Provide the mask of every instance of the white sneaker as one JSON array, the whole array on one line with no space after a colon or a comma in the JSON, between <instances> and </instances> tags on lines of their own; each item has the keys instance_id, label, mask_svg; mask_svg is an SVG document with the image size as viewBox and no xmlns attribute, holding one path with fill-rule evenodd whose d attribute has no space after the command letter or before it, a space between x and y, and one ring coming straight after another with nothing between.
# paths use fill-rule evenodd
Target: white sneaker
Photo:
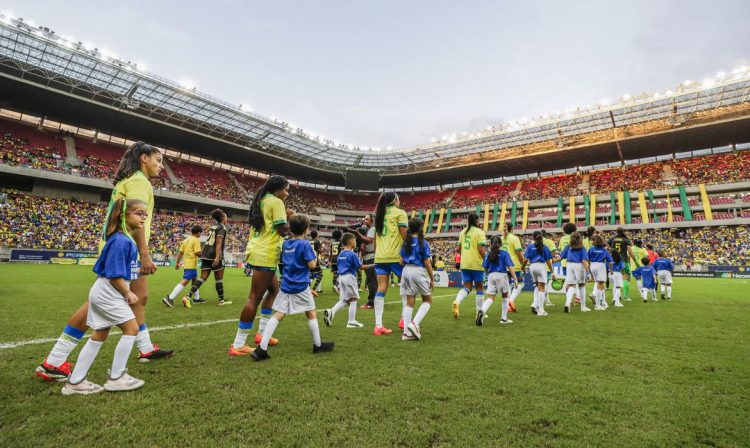
<instances>
[{"instance_id":1,"label":"white sneaker","mask_svg":"<svg viewBox=\"0 0 750 448\"><path fill-rule=\"evenodd\" d=\"M358 322L359 321L351 321L347 323L347 328L361 328L364 326L363 324Z\"/></svg>"},{"instance_id":2,"label":"white sneaker","mask_svg":"<svg viewBox=\"0 0 750 448\"><path fill-rule=\"evenodd\" d=\"M597 304L594 308L595 311L602 311L605 309L602 306L598 305Z\"/></svg>"},{"instance_id":3,"label":"white sneaker","mask_svg":"<svg viewBox=\"0 0 750 448\"><path fill-rule=\"evenodd\" d=\"M500 324L504 325L508 324L512 324L513 322L513 321L509 319L504 319L506 320L501 319L500 322Z\"/></svg>"},{"instance_id":4,"label":"white sneaker","mask_svg":"<svg viewBox=\"0 0 750 448\"><path fill-rule=\"evenodd\" d=\"M69 395L80 394L85 395L101 393L105 389L99 385L85 379L77 384L66 383L61 391L62 395Z\"/></svg>"},{"instance_id":5,"label":"white sneaker","mask_svg":"<svg viewBox=\"0 0 750 448\"><path fill-rule=\"evenodd\" d=\"M128 374L127 370L117 379L110 379L104 384L104 389L111 392L130 391L135 390L141 387L145 384L145 381L133 377Z\"/></svg>"},{"instance_id":6,"label":"white sneaker","mask_svg":"<svg viewBox=\"0 0 750 448\"><path fill-rule=\"evenodd\" d=\"M555 305L551 301L547 301L546 303L545 301L545 307L554 307Z\"/></svg>"},{"instance_id":7,"label":"white sneaker","mask_svg":"<svg viewBox=\"0 0 750 448\"><path fill-rule=\"evenodd\" d=\"M615 307L623 307L625 306L621 303L618 302L613 305Z\"/></svg>"},{"instance_id":8,"label":"white sneaker","mask_svg":"<svg viewBox=\"0 0 750 448\"><path fill-rule=\"evenodd\" d=\"M407 332L417 340L421 340L421 332L419 327L417 326L412 322L406 328L405 334Z\"/></svg>"},{"instance_id":9,"label":"white sneaker","mask_svg":"<svg viewBox=\"0 0 750 448\"><path fill-rule=\"evenodd\" d=\"M657 302L658 302L658 299L657 298L653 298L652 301Z\"/></svg>"},{"instance_id":10,"label":"white sneaker","mask_svg":"<svg viewBox=\"0 0 750 448\"><path fill-rule=\"evenodd\" d=\"M586 307L581 307L581 312L590 312L591 310L590 308Z\"/></svg>"},{"instance_id":11,"label":"white sneaker","mask_svg":"<svg viewBox=\"0 0 750 448\"><path fill-rule=\"evenodd\" d=\"M402 336L402 341L406 341L417 340L416 338L410 335L408 335L405 333L403 333Z\"/></svg>"},{"instance_id":12,"label":"white sneaker","mask_svg":"<svg viewBox=\"0 0 750 448\"><path fill-rule=\"evenodd\" d=\"M325 309L324 312L324 322L327 327L330 327L334 316L331 309Z\"/></svg>"},{"instance_id":13,"label":"white sneaker","mask_svg":"<svg viewBox=\"0 0 750 448\"><path fill-rule=\"evenodd\" d=\"M546 311L542 310L537 312L537 316L541 317L548 316L548 313Z\"/></svg>"}]
</instances>

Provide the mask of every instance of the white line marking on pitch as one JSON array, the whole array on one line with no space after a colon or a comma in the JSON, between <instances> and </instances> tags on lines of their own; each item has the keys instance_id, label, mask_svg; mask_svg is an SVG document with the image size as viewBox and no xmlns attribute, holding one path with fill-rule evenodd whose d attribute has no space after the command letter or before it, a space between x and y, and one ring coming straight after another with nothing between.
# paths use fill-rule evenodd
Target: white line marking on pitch
<instances>
[{"instance_id":1,"label":"white line marking on pitch","mask_svg":"<svg viewBox=\"0 0 750 448\"><path fill-rule=\"evenodd\" d=\"M149 333L172 330L176 329L189 328L208 326L238 321L238 319L225 319L213 321L179 324L149 328ZM44 338L40 339L35 339L0 343L0 350L16 348L28 345L32 345L49 343L57 341L57 338ZM392 304L401 303L401 301L395 301L387 302L384 304ZM450 297L447 295L442 295L440 296L434 296L434 298ZM90 336L85 334L84 338L88 338ZM323 311L322 309L316 311Z\"/></svg>"}]
</instances>

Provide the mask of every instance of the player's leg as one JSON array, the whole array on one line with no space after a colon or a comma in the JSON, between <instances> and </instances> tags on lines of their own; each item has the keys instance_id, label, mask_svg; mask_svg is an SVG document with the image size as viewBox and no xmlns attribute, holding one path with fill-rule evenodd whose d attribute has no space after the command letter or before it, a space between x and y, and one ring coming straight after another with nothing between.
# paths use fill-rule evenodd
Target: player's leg
<instances>
[{"instance_id":1,"label":"player's leg","mask_svg":"<svg viewBox=\"0 0 750 448\"><path fill-rule=\"evenodd\" d=\"M452 311L454 318L458 318L460 306L463 300L469 295L472 290L473 286L473 280L465 269L461 271L463 286L457 294L452 305Z\"/></svg>"},{"instance_id":2,"label":"player's leg","mask_svg":"<svg viewBox=\"0 0 750 448\"><path fill-rule=\"evenodd\" d=\"M145 382L129 375L126 368L128 359L132 350L138 328L135 319L118 325L123 334L116 346L108 380L104 387L107 391L128 391L137 389L143 386Z\"/></svg>"},{"instance_id":3,"label":"player's leg","mask_svg":"<svg viewBox=\"0 0 750 448\"><path fill-rule=\"evenodd\" d=\"M183 274L183 278L178 283L169 294L162 299L163 304L168 307L174 307L174 300L180 293L184 288L190 281L194 281L195 277L195 270L185 269Z\"/></svg>"},{"instance_id":4,"label":"player's leg","mask_svg":"<svg viewBox=\"0 0 750 448\"><path fill-rule=\"evenodd\" d=\"M406 302L403 307L402 318L402 322L404 326L405 331L402 335L402 340L412 340L417 339L412 335L410 331L406 330L412 321L413 313L413 308L415 304L416 296L408 294L410 295L406 295Z\"/></svg>"},{"instance_id":5,"label":"player's leg","mask_svg":"<svg viewBox=\"0 0 750 448\"><path fill-rule=\"evenodd\" d=\"M390 270L387 264L376 265L376 273L378 285L377 288L377 292L374 299L375 323L374 335L379 336L385 334L391 334L392 331L384 327L382 322L385 302L385 296L388 290L389 284Z\"/></svg>"},{"instance_id":6,"label":"player's leg","mask_svg":"<svg viewBox=\"0 0 750 448\"><path fill-rule=\"evenodd\" d=\"M482 271L478 271L478 274L475 274L474 285L476 290L475 297L475 317L481 310L483 306L485 297L484 284L483 278L485 273Z\"/></svg>"},{"instance_id":7,"label":"player's leg","mask_svg":"<svg viewBox=\"0 0 750 448\"><path fill-rule=\"evenodd\" d=\"M196 298L195 295L196 293L208 278L211 272L211 268L210 263L201 260L200 276L196 279L187 295L183 300L183 304L188 306L190 302L198 304L202 304L208 302L204 299Z\"/></svg>"},{"instance_id":8,"label":"player's leg","mask_svg":"<svg viewBox=\"0 0 750 448\"><path fill-rule=\"evenodd\" d=\"M70 375L72 370L72 366L67 360L70 355L84 336L88 328L86 323L89 303L87 300L83 305L71 315L63 331L48 355L36 369L36 376L47 381L65 381Z\"/></svg>"},{"instance_id":9,"label":"player's leg","mask_svg":"<svg viewBox=\"0 0 750 448\"><path fill-rule=\"evenodd\" d=\"M156 344L152 343L145 318L145 308L148 297L148 285L146 276L142 276L130 283L130 289L140 300L135 304L131 305L136 321L139 326L139 330L136 336L135 344L139 351L138 362L149 362L157 359L168 358L174 353L174 350L166 349L162 349Z\"/></svg>"},{"instance_id":10,"label":"player's leg","mask_svg":"<svg viewBox=\"0 0 750 448\"><path fill-rule=\"evenodd\" d=\"M367 285L368 297L368 303L361 307L364 309L374 308L374 301L378 288L378 282L374 266L365 271Z\"/></svg>"},{"instance_id":11,"label":"player's leg","mask_svg":"<svg viewBox=\"0 0 750 448\"><path fill-rule=\"evenodd\" d=\"M262 299L264 293L268 290L275 275L275 272L271 270L264 270L255 268L252 274L252 281L247 301L241 312L238 328L234 342L230 345L229 352L229 356L244 356L251 353L252 349L246 345L246 341L249 334L252 330L257 311L258 306Z\"/></svg>"},{"instance_id":12,"label":"player's leg","mask_svg":"<svg viewBox=\"0 0 750 448\"><path fill-rule=\"evenodd\" d=\"M411 335L421 340L421 323L427 314L432 304L432 294L422 294L422 303L415 316L411 323L407 327Z\"/></svg>"},{"instance_id":13,"label":"player's leg","mask_svg":"<svg viewBox=\"0 0 750 448\"><path fill-rule=\"evenodd\" d=\"M62 390L62 395L85 394L93 394L101 392L105 389L99 385L89 381L86 378L90 369L98 354L102 345L107 338L109 332L109 328L93 331L89 339L80 352L77 363L70 376L67 383Z\"/></svg>"},{"instance_id":14,"label":"player's leg","mask_svg":"<svg viewBox=\"0 0 750 448\"><path fill-rule=\"evenodd\" d=\"M223 278L225 273L225 269L222 261L222 267L214 272L215 284L215 288L217 292L218 297L218 301L217 306L229 305L233 303L224 299L224 291Z\"/></svg>"},{"instance_id":15,"label":"player's leg","mask_svg":"<svg viewBox=\"0 0 750 448\"><path fill-rule=\"evenodd\" d=\"M280 289L279 278L275 275L274 275L268 288L261 302L261 315L259 321L258 331L256 332L255 341L256 345L261 342L267 324L273 314L273 306ZM275 338L270 338L270 345L276 345L279 341Z\"/></svg>"}]
</instances>

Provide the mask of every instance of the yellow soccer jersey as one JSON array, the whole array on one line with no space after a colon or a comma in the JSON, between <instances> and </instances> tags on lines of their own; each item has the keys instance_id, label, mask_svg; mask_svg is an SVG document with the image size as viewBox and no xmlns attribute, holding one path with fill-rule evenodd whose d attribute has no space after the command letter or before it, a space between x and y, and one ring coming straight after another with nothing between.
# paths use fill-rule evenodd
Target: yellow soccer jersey
<instances>
[{"instance_id":1,"label":"yellow soccer jersey","mask_svg":"<svg viewBox=\"0 0 750 448\"><path fill-rule=\"evenodd\" d=\"M588 251L590 248L592 244L591 239L588 237L584 237L582 240L583 247Z\"/></svg>"},{"instance_id":2,"label":"yellow soccer jersey","mask_svg":"<svg viewBox=\"0 0 750 448\"><path fill-rule=\"evenodd\" d=\"M197 257L195 254L201 252L201 245L199 239L191 235L185 239L181 242L179 250L183 253L183 269L197 269Z\"/></svg>"},{"instance_id":3,"label":"yellow soccer jersey","mask_svg":"<svg viewBox=\"0 0 750 448\"><path fill-rule=\"evenodd\" d=\"M632 247L633 254L636 258L634 261L636 267L640 267L644 265L640 262L642 258L648 258L648 251L642 247L640 248L634 245Z\"/></svg>"},{"instance_id":4,"label":"yellow soccer jersey","mask_svg":"<svg viewBox=\"0 0 750 448\"><path fill-rule=\"evenodd\" d=\"M482 230L476 227L472 227L469 229L463 229L459 236L459 241L461 249L461 260L460 269L483 271L483 259L479 251L479 246L487 246L485 234Z\"/></svg>"},{"instance_id":5,"label":"yellow soccer jersey","mask_svg":"<svg viewBox=\"0 0 750 448\"><path fill-rule=\"evenodd\" d=\"M571 237L570 235L565 234L560 238L559 247L559 251L561 252L569 245ZM567 265L567 260L563 259L560 264L564 267Z\"/></svg>"},{"instance_id":6,"label":"yellow soccer jersey","mask_svg":"<svg viewBox=\"0 0 750 448\"><path fill-rule=\"evenodd\" d=\"M247 261L253 266L276 269L278 265L280 257L280 248L284 238L276 232L276 227L279 225L287 224L287 217L284 202L275 196L269 193L261 199L260 204L264 219L264 225L262 229L251 229L245 253Z\"/></svg>"},{"instance_id":7,"label":"yellow soccer jersey","mask_svg":"<svg viewBox=\"0 0 750 448\"><path fill-rule=\"evenodd\" d=\"M547 238L543 238L543 243L550 251L550 252L554 257L555 252L559 251L558 250L553 241ZM549 272L549 268L547 268L548 273Z\"/></svg>"},{"instance_id":8,"label":"yellow soccer jersey","mask_svg":"<svg viewBox=\"0 0 750 448\"><path fill-rule=\"evenodd\" d=\"M149 243L154 203L153 188L148 179L143 172L138 171L127 178L122 180L117 183L112 191L110 200L107 211L99 244L100 253L105 244L106 234L106 225L115 202L119 199L123 198L127 201L133 199L140 200L146 203L146 207L148 215L144 225L145 239L147 245Z\"/></svg>"},{"instance_id":9,"label":"yellow soccer jersey","mask_svg":"<svg viewBox=\"0 0 750 448\"><path fill-rule=\"evenodd\" d=\"M516 252L519 251L524 252L521 243L520 238L514 234L510 233L503 238L503 242L502 249L506 251L510 255L511 259L516 267L520 267L521 263Z\"/></svg>"},{"instance_id":10,"label":"yellow soccer jersey","mask_svg":"<svg viewBox=\"0 0 750 448\"><path fill-rule=\"evenodd\" d=\"M408 218L405 211L395 206L387 206L384 219L383 230L382 235L376 231L375 243L375 263L391 263L400 261L400 249L403 242L400 231L401 227L408 228Z\"/></svg>"}]
</instances>

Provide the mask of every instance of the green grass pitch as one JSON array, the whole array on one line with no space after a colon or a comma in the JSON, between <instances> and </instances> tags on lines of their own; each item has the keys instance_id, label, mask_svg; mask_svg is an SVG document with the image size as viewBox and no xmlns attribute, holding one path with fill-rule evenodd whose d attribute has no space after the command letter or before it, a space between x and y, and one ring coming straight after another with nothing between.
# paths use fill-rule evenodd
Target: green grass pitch
<instances>
[{"instance_id":1,"label":"green grass pitch","mask_svg":"<svg viewBox=\"0 0 750 448\"><path fill-rule=\"evenodd\" d=\"M271 361L254 364L250 358L228 358L226 351L235 334L236 322L248 291L250 281L237 269L230 270L225 281L226 296L235 304L216 308L213 281L205 283L202 295L211 303L191 308L166 309L159 301L182 276L176 270L163 268L151 279L148 321L154 342L177 351L172 359L147 364L129 363L130 373L147 381L142 389L132 393L63 397L60 383L43 383L34 378L34 369L54 343L31 343L10 347L10 343L58 337L70 313L85 299L94 277L89 268L74 266L0 265L0 367L0 446L409 446L750 446L750 327L747 310L750 303L750 285L744 280L676 279L673 302L643 303L635 299L623 308L601 312L562 314L563 296L552 296L556 306L545 319L529 313L530 293L523 293L512 326L498 326L499 305L492 305L485 327L475 327L473 294L463 302L461 319L454 320L449 308L456 289L438 289L434 304L422 326L423 342L402 342L397 332L387 337L372 337L373 311L358 311L358 319L367 326L362 329L345 329L346 310L326 329L320 316L322 339L336 342L334 353L313 356L304 316L287 317L276 332L281 344L271 349ZM113 333L90 372L90 380L103 383L118 336ZM386 305L385 324L397 330L401 302ZM331 306L336 298L330 292L318 298L319 309ZM399 302L396 288L391 289L386 302Z\"/></svg>"}]
</instances>

